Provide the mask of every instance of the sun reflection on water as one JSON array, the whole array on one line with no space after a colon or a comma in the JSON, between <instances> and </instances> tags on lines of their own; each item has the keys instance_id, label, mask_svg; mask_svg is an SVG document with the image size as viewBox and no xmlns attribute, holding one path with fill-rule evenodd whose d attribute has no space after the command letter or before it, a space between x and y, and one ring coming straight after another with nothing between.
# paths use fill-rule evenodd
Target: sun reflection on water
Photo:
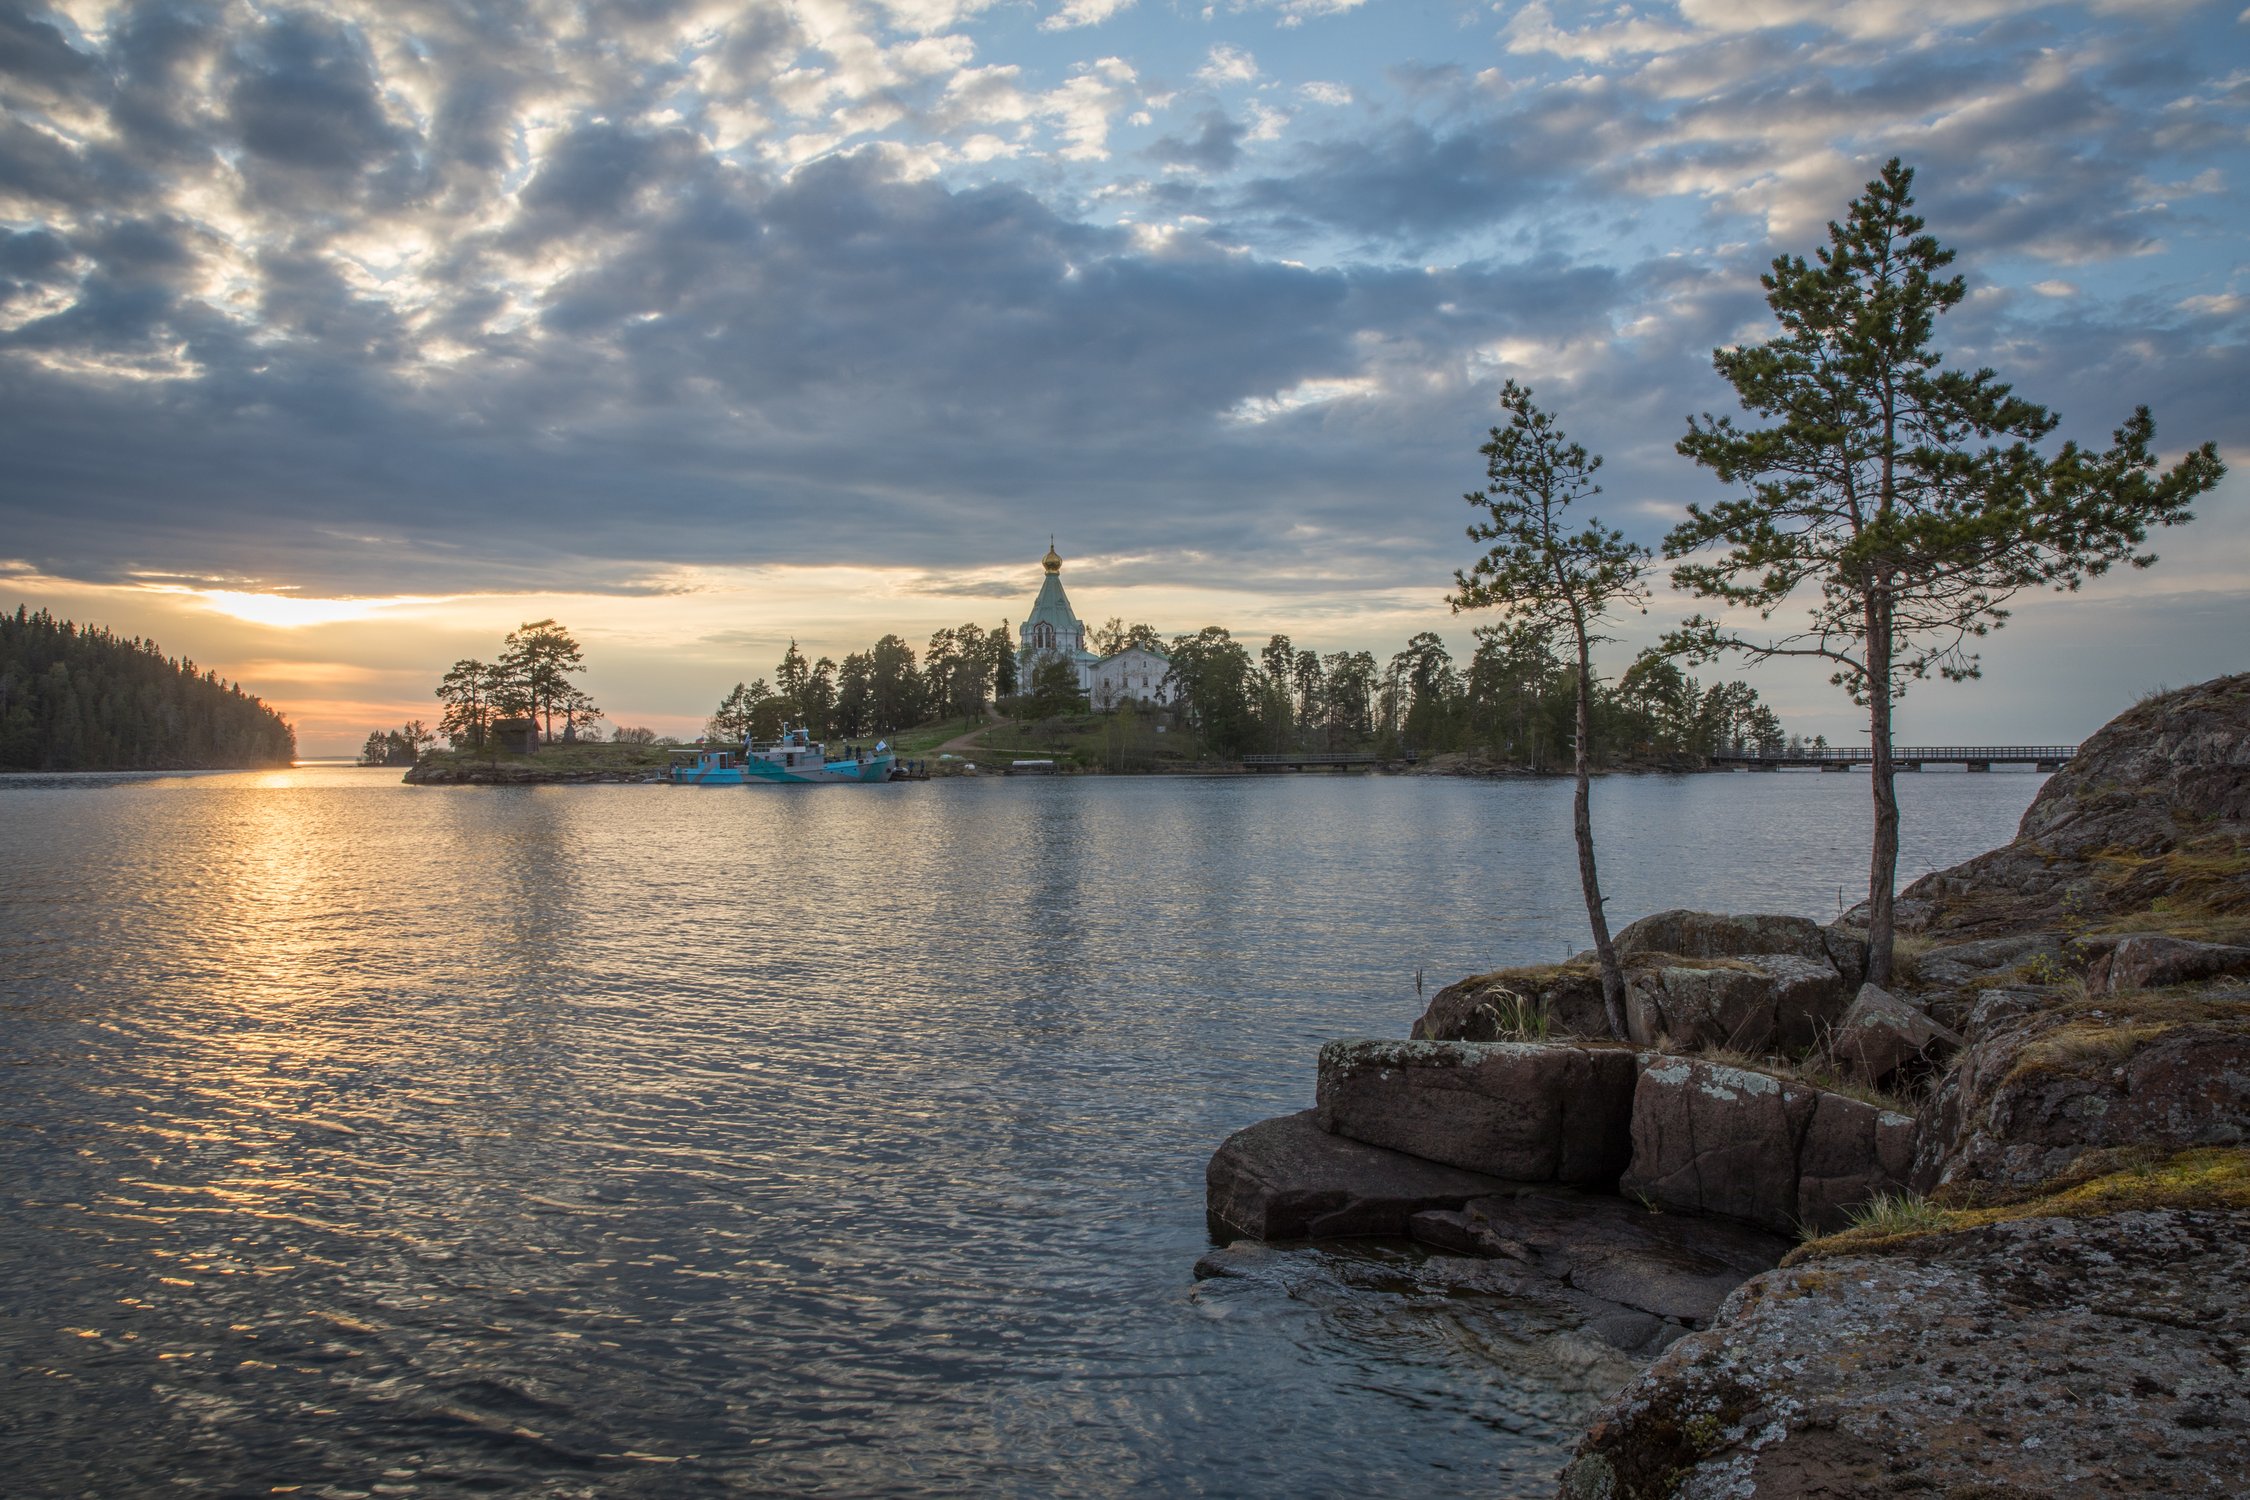
<instances>
[{"instance_id":1,"label":"sun reflection on water","mask_svg":"<svg viewBox=\"0 0 2250 1500\"><path fill-rule=\"evenodd\" d=\"M1621 1376L1530 1309L1430 1297L1383 1255L1304 1259L1283 1283L1194 1292L1204 1158L1232 1128L1307 1103L1313 1049L1332 1035L1402 1033L1416 1010L1411 981L1549 953L1574 939L1565 788L1422 782L932 784L791 797L636 787L419 790L346 768L0 786L0 1261L0 1402L40 1416L35 1441L0 1439L31 1492L367 1488L371 1474L421 1493L1049 1492L1398 1490L1540 1493L1585 1410ZM1618 862L1619 908L1690 904L1726 887L1789 910L1857 864L1857 793L1824 776L1746 793L1718 778L1604 787L1604 838L1661 840L1666 860ZM1944 861L2005 836L2033 783L1927 776L1909 789L1910 861Z\"/></svg>"}]
</instances>

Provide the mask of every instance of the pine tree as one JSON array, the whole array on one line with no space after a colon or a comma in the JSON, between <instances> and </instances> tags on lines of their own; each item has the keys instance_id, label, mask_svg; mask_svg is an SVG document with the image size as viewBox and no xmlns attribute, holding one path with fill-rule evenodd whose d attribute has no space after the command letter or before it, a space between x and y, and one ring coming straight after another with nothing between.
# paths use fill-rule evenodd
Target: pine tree
<instances>
[{"instance_id":1,"label":"pine tree","mask_svg":"<svg viewBox=\"0 0 2250 1500\"><path fill-rule=\"evenodd\" d=\"M1590 822L1590 766L1595 688L1589 650L1599 621L1616 604L1634 605L1646 596L1647 550L1590 517L1579 532L1566 513L1574 504L1602 492L1592 479L1602 460L1566 438L1550 414L1533 404L1531 391L1510 379L1500 397L1510 425L1493 429L1482 451L1487 459L1487 485L1463 497L1490 517L1467 528L1471 540L1492 545L1467 573L1456 572L1453 609L1498 607L1515 623L1542 633L1566 631L1575 644L1576 734L1573 821L1583 894L1601 970L1605 1008L1613 1037L1626 1038L1625 985L1603 907Z\"/></svg>"},{"instance_id":2,"label":"pine tree","mask_svg":"<svg viewBox=\"0 0 2250 1500\"><path fill-rule=\"evenodd\" d=\"M1870 982L1889 982L1898 834L1891 709L1909 683L1933 673L1960 681L1980 674L1972 643L2006 620L2008 599L2032 586L2071 590L2120 561L2146 568L2154 556L2136 553L2149 527L2189 521L2188 501L2217 484L2224 467L2210 442L2159 475L2148 408L2139 407L2101 454L2066 444L2050 459L2035 448L2058 424L2046 409L2019 398L1989 370L1953 371L1930 345L1936 318L1964 300L1964 278L1941 274L1953 259L1911 211L1913 173L1894 157L1829 232L1813 263L1783 255L1762 280L1781 335L1758 345L1714 351L1714 366L1767 428L1738 429L1728 417L1693 419L1678 451L1747 493L1691 513L1665 540L1677 586L1768 618L1805 584L1818 592L1803 630L1756 638L1697 616L1666 643L1699 658L1737 650L1754 660L1800 656L1830 663L1834 681L1869 710L1875 816L1869 895Z\"/></svg>"}]
</instances>

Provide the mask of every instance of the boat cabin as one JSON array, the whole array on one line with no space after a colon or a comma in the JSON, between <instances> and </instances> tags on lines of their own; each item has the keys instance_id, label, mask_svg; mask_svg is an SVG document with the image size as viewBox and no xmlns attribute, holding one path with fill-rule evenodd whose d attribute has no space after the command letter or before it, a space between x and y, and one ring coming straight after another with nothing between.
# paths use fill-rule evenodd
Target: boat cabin
<instances>
[{"instance_id":1,"label":"boat cabin","mask_svg":"<svg viewBox=\"0 0 2250 1500\"><path fill-rule=\"evenodd\" d=\"M724 749L693 749L672 752L671 767L674 773L689 772L699 773L738 768L742 757L735 751Z\"/></svg>"}]
</instances>

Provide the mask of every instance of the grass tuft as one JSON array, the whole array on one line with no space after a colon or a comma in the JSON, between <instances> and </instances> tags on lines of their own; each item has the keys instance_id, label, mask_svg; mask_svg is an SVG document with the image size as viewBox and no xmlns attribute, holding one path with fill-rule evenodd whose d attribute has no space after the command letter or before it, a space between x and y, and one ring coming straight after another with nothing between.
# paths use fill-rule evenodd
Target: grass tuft
<instances>
[{"instance_id":1,"label":"grass tuft","mask_svg":"<svg viewBox=\"0 0 2250 1500\"><path fill-rule=\"evenodd\" d=\"M2090 1157L2081 1167L2094 1175L2068 1174L2017 1200L1974 1208L1945 1208L1917 1199L1882 1207L1879 1198L1845 1230L1803 1243L1782 1260L1784 1267L1841 1255L1889 1252L1934 1234L1956 1233L2001 1222L2050 1217L2088 1218L2155 1209L2250 1209L2250 1147L2196 1149L2166 1157L2112 1152Z\"/></svg>"},{"instance_id":2,"label":"grass tuft","mask_svg":"<svg viewBox=\"0 0 2250 1500\"><path fill-rule=\"evenodd\" d=\"M1553 1029L1552 1017L1535 1000L1501 988L1480 1003L1479 1010L1493 1018L1496 1041L1543 1041L1548 1039Z\"/></svg>"}]
</instances>

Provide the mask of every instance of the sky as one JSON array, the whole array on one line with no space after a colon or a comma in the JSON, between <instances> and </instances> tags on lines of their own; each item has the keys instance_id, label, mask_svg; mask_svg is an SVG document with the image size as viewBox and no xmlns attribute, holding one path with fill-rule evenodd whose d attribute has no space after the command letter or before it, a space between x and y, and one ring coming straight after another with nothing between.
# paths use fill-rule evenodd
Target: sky
<instances>
[{"instance_id":1,"label":"sky","mask_svg":"<svg viewBox=\"0 0 2250 1500\"><path fill-rule=\"evenodd\" d=\"M349 753L371 729L436 714L437 676L529 619L559 618L586 647L589 689L615 721L691 733L734 681L770 673L788 641L838 658L886 633L1022 620L1052 534L1080 615L1387 655L1427 628L1466 658L1479 618L1446 608L1502 382L1518 379L1606 464L1594 513L1650 545L1718 484L1673 451L1691 413L1735 411L1711 351L1772 333L1757 276L1777 253L1807 253L1888 156L1915 167L1919 207L1971 288L1934 340L1960 366L1988 365L2094 446L2144 402L2168 457L2213 439L2236 469L2146 571L2019 603L1976 684L1917 684L1899 712L1906 743L2076 741L2144 692L2250 666L2250 12L2233 3L1712 0L1638 6L1349 0L521 0L0 4L0 598L157 639L281 706L308 754ZM1856 744L1865 724L1819 671L1744 670L1793 730ZM1697 606L1662 580L1600 657L1608 672Z\"/></svg>"}]
</instances>

